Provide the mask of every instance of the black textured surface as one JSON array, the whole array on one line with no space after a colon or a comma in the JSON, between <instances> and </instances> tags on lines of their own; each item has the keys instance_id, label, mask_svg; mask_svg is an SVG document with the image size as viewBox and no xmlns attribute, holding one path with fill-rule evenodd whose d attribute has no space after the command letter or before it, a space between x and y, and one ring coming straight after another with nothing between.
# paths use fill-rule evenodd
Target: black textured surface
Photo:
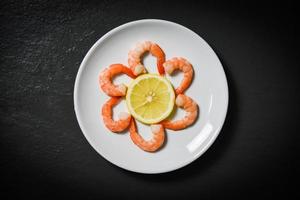
<instances>
[{"instance_id":1,"label":"black textured surface","mask_svg":"<svg viewBox=\"0 0 300 200\"><path fill-rule=\"evenodd\" d=\"M0 82L1 96L0 100L1 130L0 141L1 195L8 194L12 197L36 197L52 199L56 197L88 198L115 197L149 198L194 196L202 199L235 197L240 198L289 196L296 193L292 180L296 180L299 166L299 155L296 147L299 143L298 129L299 115L299 50L296 48L299 44L296 16L296 4L284 1L284 4L268 3L244 3L236 2L232 4L185 2L183 4L141 1L134 2L100 1L91 2L77 1L0 1L0 8L0 67L1 73ZM73 86L78 68L84 56L93 43L109 30L126 22L144 18L158 18L173 21L188 27L204 38L215 50L223 63L229 83L230 101L228 116L221 134L209 150L200 158L185 168L167 174L155 175L144 175L128 172L110 164L95 152L85 139L80 130L73 109Z\"/></svg>"}]
</instances>

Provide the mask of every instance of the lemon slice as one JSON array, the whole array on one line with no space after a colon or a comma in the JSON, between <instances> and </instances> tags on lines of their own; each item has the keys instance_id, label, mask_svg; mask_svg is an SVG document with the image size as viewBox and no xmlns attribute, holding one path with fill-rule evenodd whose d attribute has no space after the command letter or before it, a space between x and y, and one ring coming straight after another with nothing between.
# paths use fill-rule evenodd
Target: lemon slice
<instances>
[{"instance_id":1,"label":"lemon slice","mask_svg":"<svg viewBox=\"0 0 300 200\"><path fill-rule=\"evenodd\" d=\"M138 120L146 124L152 124L157 123L169 116L173 109L175 96L173 87L167 79L161 76L154 74L146 74L138 77L131 82L128 88L126 96L126 101L128 109L132 116Z\"/></svg>"}]
</instances>

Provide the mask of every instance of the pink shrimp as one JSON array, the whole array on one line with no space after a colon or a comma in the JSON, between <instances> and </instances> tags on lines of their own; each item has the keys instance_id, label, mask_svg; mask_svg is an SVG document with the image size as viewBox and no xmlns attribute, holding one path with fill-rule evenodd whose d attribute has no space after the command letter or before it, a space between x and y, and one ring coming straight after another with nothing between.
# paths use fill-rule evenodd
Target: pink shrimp
<instances>
[{"instance_id":1,"label":"pink shrimp","mask_svg":"<svg viewBox=\"0 0 300 200\"><path fill-rule=\"evenodd\" d=\"M164 69L166 73L170 74L174 73L172 72L177 69L182 71L184 73L184 77L180 84L176 89L175 91L177 95L180 94L182 94L190 85L192 81L193 75L193 68L191 64L185 59L183 58L179 58L175 57L167 61L163 64Z\"/></svg>"},{"instance_id":2,"label":"pink shrimp","mask_svg":"<svg viewBox=\"0 0 300 200\"><path fill-rule=\"evenodd\" d=\"M107 68L103 70L100 74L99 79L100 86L103 91L108 95L111 96L125 96L127 88L124 84L116 85L115 86L112 82L112 78L118 74L125 74L130 77L133 78L137 77L132 73L131 69L121 64L112 64Z\"/></svg>"},{"instance_id":3,"label":"pink shrimp","mask_svg":"<svg viewBox=\"0 0 300 200\"><path fill-rule=\"evenodd\" d=\"M176 98L175 102L177 106L182 108L186 111L186 115L182 119L174 121L169 120L165 120L160 123L165 127L165 128L173 130L180 130L185 128L193 124L197 117L198 113L198 108L197 104L194 100L187 96L182 94L179 94Z\"/></svg>"},{"instance_id":4,"label":"pink shrimp","mask_svg":"<svg viewBox=\"0 0 300 200\"><path fill-rule=\"evenodd\" d=\"M102 115L104 123L107 128L113 132L121 132L125 130L129 125L132 117L131 116L130 114L125 112L121 112L119 115L119 119L118 121L114 121L112 118L113 113L112 108L117 104L118 104L121 99L121 97L112 97L103 105L102 110Z\"/></svg>"},{"instance_id":5,"label":"pink shrimp","mask_svg":"<svg viewBox=\"0 0 300 200\"><path fill-rule=\"evenodd\" d=\"M163 63L165 62L165 54L161 48L156 44L150 41L146 41L142 43L138 43L134 49L129 51L128 56L128 62L130 67L135 75L138 75L142 73L146 73L146 70L143 64L141 63L141 59L142 55L146 52L150 52L151 54L157 58L157 67L159 74L163 75L164 73Z\"/></svg>"},{"instance_id":6,"label":"pink shrimp","mask_svg":"<svg viewBox=\"0 0 300 200\"><path fill-rule=\"evenodd\" d=\"M153 134L153 135L152 139L148 141L144 140L142 136L137 132L136 123L133 117L130 124L129 132L130 130L130 136L134 144L136 145L144 151L153 152L157 150L163 145L165 138L165 134L163 126L159 124L151 125L151 130Z\"/></svg>"}]
</instances>

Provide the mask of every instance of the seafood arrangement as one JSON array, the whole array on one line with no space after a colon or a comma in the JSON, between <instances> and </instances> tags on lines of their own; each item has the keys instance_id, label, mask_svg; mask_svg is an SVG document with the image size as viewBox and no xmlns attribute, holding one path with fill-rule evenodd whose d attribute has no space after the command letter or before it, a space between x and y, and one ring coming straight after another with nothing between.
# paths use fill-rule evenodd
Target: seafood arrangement
<instances>
[{"instance_id":1,"label":"seafood arrangement","mask_svg":"<svg viewBox=\"0 0 300 200\"><path fill-rule=\"evenodd\" d=\"M123 132L128 129L130 133L130 137L133 143L141 149L147 152L155 152L163 146L165 139L165 128L176 131L184 129L193 124L197 118L198 114L198 104L191 98L184 94L191 84L194 73L192 64L186 59L179 57L172 58L166 61L165 54L158 44L149 41L145 41L136 45L128 54L128 67L122 64L113 64L101 71L99 78L100 86L103 92L107 94L110 98L102 107L102 118L105 126L111 131L117 133ZM156 57L157 65L158 75L152 74L148 74L146 68L142 62L142 58L145 52L149 52L152 56ZM152 134L152 140L145 140L139 133L136 125L137 121L150 125ZM178 87L174 89L169 81L165 76L165 73L172 75L177 69L183 73L183 79ZM119 103L125 97L129 112L121 112L118 116L118 120L113 120L113 107ZM117 85L112 82L113 78L120 74L124 74L133 79L129 86L122 84ZM168 118L175 105L185 111L185 115L182 119L174 120Z\"/></svg>"}]
</instances>

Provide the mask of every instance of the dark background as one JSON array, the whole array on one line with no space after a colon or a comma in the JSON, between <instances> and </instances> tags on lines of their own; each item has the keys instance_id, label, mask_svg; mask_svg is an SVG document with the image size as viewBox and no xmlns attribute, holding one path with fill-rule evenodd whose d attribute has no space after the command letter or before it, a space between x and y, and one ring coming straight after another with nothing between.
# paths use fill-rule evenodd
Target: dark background
<instances>
[{"instance_id":1,"label":"dark background","mask_svg":"<svg viewBox=\"0 0 300 200\"><path fill-rule=\"evenodd\" d=\"M281 196L287 198L295 194L299 196L294 181L298 179L299 157L297 145L299 141L299 99L299 41L296 16L299 10L293 2L285 1L280 3L268 2L237 2L225 3L214 1L207 2L183 1L179 4L174 2L150 1L88 1L1 1L0 6L0 68L1 72L0 83L1 94L0 103L1 134L0 139L1 195L8 194L12 197L36 197L53 199L55 197L82 198L125 197L138 198L187 197L194 196L202 199L235 197L239 199L250 197L260 198ZM142 18L157 18L177 22L195 31L211 45L222 61L229 83L230 97L228 114L223 128L217 140L205 154L188 166L173 172L159 175L145 175L129 172L114 166L106 161L93 150L84 137L77 123L73 107L73 89L76 73L83 58L91 46L103 35L110 30L124 23Z\"/></svg>"}]
</instances>

